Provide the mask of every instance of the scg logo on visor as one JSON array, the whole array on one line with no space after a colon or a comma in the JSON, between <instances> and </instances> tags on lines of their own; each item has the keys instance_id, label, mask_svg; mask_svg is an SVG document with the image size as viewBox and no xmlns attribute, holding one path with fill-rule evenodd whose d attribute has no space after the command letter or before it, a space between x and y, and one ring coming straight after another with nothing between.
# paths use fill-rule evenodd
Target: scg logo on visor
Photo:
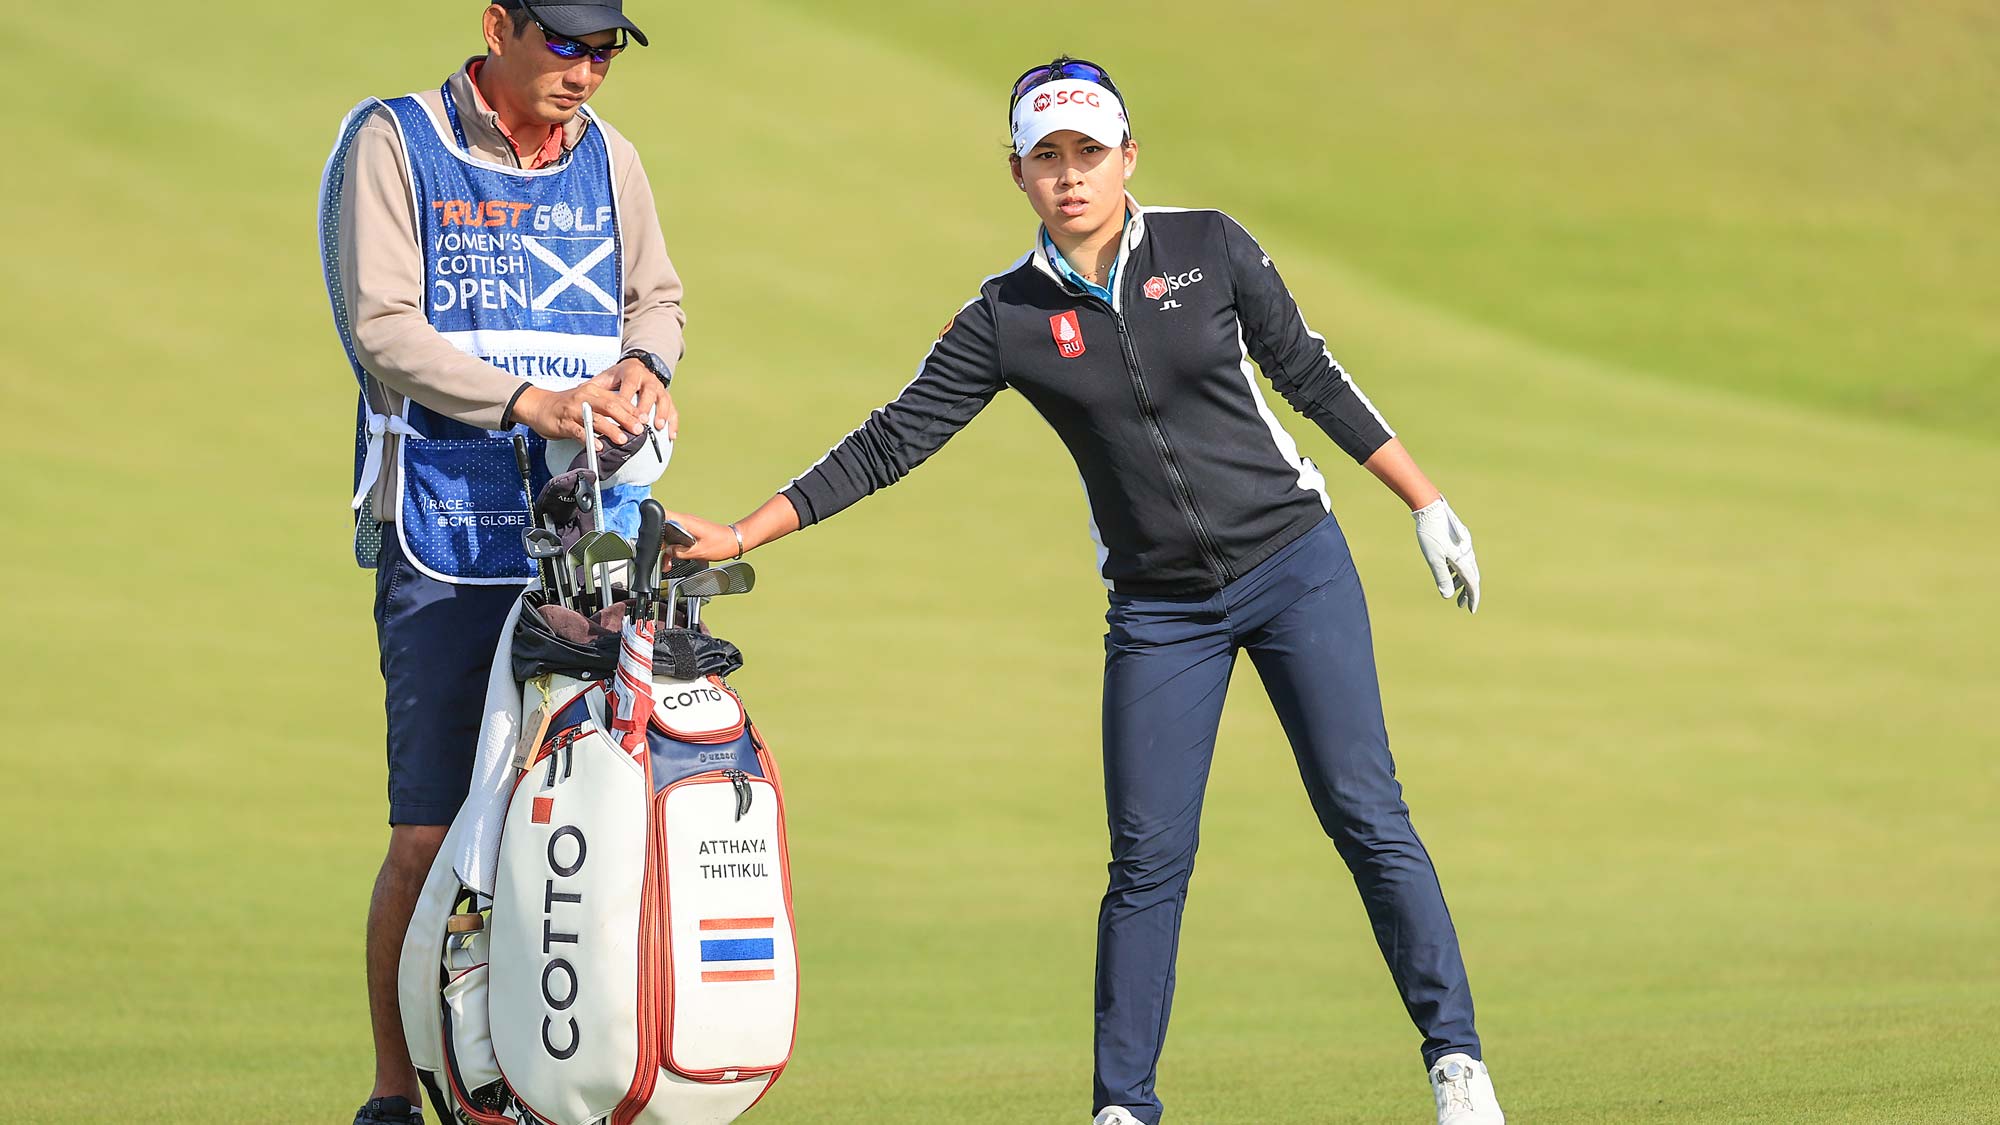
<instances>
[{"instance_id":1,"label":"scg logo on visor","mask_svg":"<svg viewBox=\"0 0 2000 1125\"><path fill-rule=\"evenodd\" d=\"M1032 103L1032 110L1039 113L1046 110L1052 105L1061 105L1077 103L1086 104L1095 108L1102 108L1101 100L1096 90L1075 90L1065 89L1051 94L1045 92L1036 96Z\"/></svg>"}]
</instances>

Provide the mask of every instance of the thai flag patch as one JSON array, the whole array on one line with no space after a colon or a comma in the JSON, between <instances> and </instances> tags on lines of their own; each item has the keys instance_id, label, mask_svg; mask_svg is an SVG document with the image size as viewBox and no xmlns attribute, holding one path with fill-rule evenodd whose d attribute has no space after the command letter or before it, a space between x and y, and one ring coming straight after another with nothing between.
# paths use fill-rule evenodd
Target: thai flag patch
<instances>
[{"instance_id":1,"label":"thai flag patch","mask_svg":"<svg viewBox=\"0 0 2000 1125\"><path fill-rule=\"evenodd\" d=\"M769 981L775 979L775 917L754 917L750 918L713 918L700 920L701 979L705 982Z\"/></svg>"}]
</instances>

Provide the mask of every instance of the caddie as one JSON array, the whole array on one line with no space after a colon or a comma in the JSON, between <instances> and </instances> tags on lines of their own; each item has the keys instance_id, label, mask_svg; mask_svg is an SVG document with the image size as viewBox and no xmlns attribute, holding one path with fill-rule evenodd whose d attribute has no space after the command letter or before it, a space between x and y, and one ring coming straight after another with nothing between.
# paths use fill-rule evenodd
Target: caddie
<instances>
[{"instance_id":1,"label":"caddie","mask_svg":"<svg viewBox=\"0 0 2000 1125\"><path fill-rule=\"evenodd\" d=\"M376 1062L373 1090L355 1125L412 1125L423 1120L398 1008L397 973L400 944L428 869L468 788L489 664L504 620L534 571L521 543L532 492L580 452L587 403L598 439L618 444L651 427L656 449L669 446L679 426L668 387L683 348L682 286L666 252L649 182L633 145L586 106L628 44L648 41L618 1L498 0L482 12L485 53L458 66L439 86L397 98L364 100L342 122L322 187L319 217L321 252L336 327L359 384L354 485L356 561L376 571L375 615L386 698L390 842L367 913L366 974ZM629 532L649 479L607 481L605 521ZM517 434L529 440L532 470L525 486L513 443Z\"/></svg>"}]
</instances>

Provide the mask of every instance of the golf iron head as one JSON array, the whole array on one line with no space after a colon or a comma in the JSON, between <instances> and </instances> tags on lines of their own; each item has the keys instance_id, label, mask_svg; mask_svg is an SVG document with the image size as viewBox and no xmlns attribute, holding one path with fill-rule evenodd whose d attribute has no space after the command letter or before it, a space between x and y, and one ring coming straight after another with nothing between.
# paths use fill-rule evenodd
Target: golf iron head
<instances>
[{"instance_id":1,"label":"golf iron head","mask_svg":"<svg viewBox=\"0 0 2000 1125\"><path fill-rule=\"evenodd\" d=\"M735 560L707 569L698 571L678 581L679 595L686 598L705 598L748 593L754 589L756 578L754 567L748 561Z\"/></svg>"},{"instance_id":2,"label":"golf iron head","mask_svg":"<svg viewBox=\"0 0 2000 1125\"><path fill-rule=\"evenodd\" d=\"M682 558L674 560L668 567L665 577L668 582L676 582L692 575L709 569L711 564L704 560Z\"/></svg>"},{"instance_id":3,"label":"golf iron head","mask_svg":"<svg viewBox=\"0 0 2000 1125\"><path fill-rule=\"evenodd\" d=\"M709 598L749 593L754 589L756 578L754 567L746 561L734 560L699 572L677 582L675 588L676 595L688 601L688 628L698 627L701 603Z\"/></svg>"},{"instance_id":4,"label":"golf iron head","mask_svg":"<svg viewBox=\"0 0 2000 1125\"><path fill-rule=\"evenodd\" d=\"M585 613L605 608L609 604L610 588L609 564L616 562L630 561L635 557L632 544L612 531L591 531L578 538L569 551L570 558L580 574L587 594Z\"/></svg>"},{"instance_id":5,"label":"golf iron head","mask_svg":"<svg viewBox=\"0 0 2000 1125\"><path fill-rule=\"evenodd\" d=\"M678 595L677 587L680 580L710 568L711 564L704 560L683 558L674 560L667 568L662 585L666 592L664 606L655 603L656 619L671 623L675 617L673 613Z\"/></svg>"}]
</instances>

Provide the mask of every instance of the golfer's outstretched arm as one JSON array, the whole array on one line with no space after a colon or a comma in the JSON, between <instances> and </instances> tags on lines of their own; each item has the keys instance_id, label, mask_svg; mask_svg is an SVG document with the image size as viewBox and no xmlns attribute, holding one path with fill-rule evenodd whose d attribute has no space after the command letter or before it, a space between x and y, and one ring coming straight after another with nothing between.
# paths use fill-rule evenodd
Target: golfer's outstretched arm
<instances>
[{"instance_id":1,"label":"golfer's outstretched arm","mask_svg":"<svg viewBox=\"0 0 2000 1125\"><path fill-rule=\"evenodd\" d=\"M676 521L697 540L693 546L669 546L667 550L671 559L689 558L712 562L727 560L799 529L801 525L797 511L787 497L782 493L772 497L753 512L731 525L717 523L691 515L669 512L668 518Z\"/></svg>"},{"instance_id":2,"label":"golfer's outstretched arm","mask_svg":"<svg viewBox=\"0 0 2000 1125\"><path fill-rule=\"evenodd\" d=\"M674 558L728 559L805 526L826 520L863 498L902 479L974 418L1004 385L999 373L994 318L983 298L964 305L927 354L917 374L895 399L875 412L772 499L732 525L668 513L698 539L694 546L673 549Z\"/></svg>"}]
</instances>

